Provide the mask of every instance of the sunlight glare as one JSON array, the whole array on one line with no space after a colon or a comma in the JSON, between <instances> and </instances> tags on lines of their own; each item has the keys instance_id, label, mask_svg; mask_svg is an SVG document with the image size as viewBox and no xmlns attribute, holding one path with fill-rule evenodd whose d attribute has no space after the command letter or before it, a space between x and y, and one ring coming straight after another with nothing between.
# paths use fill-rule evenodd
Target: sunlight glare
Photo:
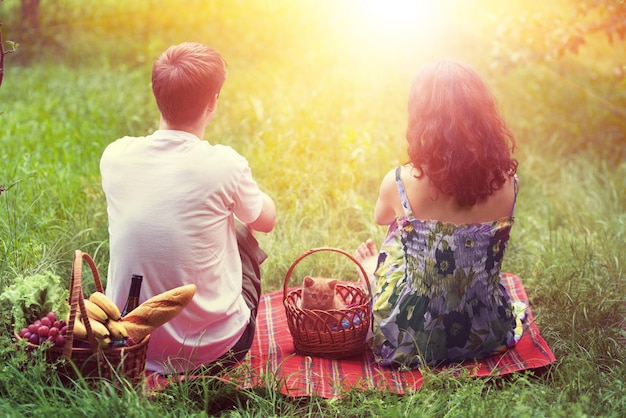
<instances>
[{"instance_id":1,"label":"sunlight glare","mask_svg":"<svg viewBox=\"0 0 626 418\"><path fill-rule=\"evenodd\" d=\"M435 10L437 2L424 0L361 0L356 12L361 14L361 18L364 24L374 30L380 31L381 33L402 31L419 26L427 25L432 18Z\"/></svg>"},{"instance_id":2,"label":"sunlight glare","mask_svg":"<svg viewBox=\"0 0 626 418\"><path fill-rule=\"evenodd\" d=\"M344 29L358 36L361 41L367 41L367 47L377 46L386 50L393 49L413 48L417 45L423 46L438 40L445 31L448 24L449 0L436 1L428 0L359 0L334 3L343 5L344 21Z\"/></svg>"}]
</instances>

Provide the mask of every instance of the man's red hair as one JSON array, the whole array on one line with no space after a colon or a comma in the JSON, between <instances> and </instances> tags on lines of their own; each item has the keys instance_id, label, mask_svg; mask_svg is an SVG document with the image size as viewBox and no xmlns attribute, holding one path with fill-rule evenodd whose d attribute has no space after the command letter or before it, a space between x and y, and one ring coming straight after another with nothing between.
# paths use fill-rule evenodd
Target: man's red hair
<instances>
[{"instance_id":1,"label":"man's red hair","mask_svg":"<svg viewBox=\"0 0 626 418\"><path fill-rule=\"evenodd\" d=\"M206 109L209 104L220 91L226 78L225 61L216 51L202 44L188 42L173 46L163 52L153 65L152 74L152 88L159 109L164 119L171 125L183 125L196 120Z\"/></svg>"}]
</instances>

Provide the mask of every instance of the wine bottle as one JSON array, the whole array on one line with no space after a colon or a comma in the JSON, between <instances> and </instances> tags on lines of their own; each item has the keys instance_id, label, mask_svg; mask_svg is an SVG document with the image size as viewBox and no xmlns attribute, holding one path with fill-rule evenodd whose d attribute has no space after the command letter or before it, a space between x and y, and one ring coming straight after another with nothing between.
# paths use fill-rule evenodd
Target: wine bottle
<instances>
[{"instance_id":1,"label":"wine bottle","mask_svg":"<svg viewBox=\"0 0 626 418\"><path fill-rule=\"evenodd\" d=\"M124 317L130 312L138 306L140 292L143 276L137 274L133 274L131 278L131 283L129 292L127 300L122 312L121 316Z\"/></svg>"}]
</instances>

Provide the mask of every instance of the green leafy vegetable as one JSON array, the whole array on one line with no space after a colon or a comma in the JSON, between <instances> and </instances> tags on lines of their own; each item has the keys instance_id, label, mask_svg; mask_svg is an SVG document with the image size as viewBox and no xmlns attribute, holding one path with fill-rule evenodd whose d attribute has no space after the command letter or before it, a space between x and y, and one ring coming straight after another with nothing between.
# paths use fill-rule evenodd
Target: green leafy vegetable
<instances>
[{"instance_id":1,"label":"green leafy vegetable","mask_svg":"<svg viewBox=\"0 0 626 418\"><path fill-rule=\"evenodd\" d=\"M60 277L51 272L47 271L42 274L16 277L14 284L6 288L0 296L0 313L4 319L10 316L15 330L25 326L52 311L60 317L66 315L69 310L69 306L67 302L69 291L62 285Z\"/></svg>"}]
</instances>

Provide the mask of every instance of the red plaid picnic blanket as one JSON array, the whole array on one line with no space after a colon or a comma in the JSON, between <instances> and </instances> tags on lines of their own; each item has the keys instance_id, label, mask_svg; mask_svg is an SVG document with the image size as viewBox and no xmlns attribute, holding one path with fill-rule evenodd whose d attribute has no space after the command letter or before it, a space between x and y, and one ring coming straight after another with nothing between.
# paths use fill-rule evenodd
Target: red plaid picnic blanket
<instances>
[{"instance_id":1,"label":"red plaid picnic blanket","mask_svg":"<svg viewBox=\"0 0 626 418\"><path fill-rule=\"evenodd\" d=\"M283 299L283 290L262 295L257 320L257 329L253 344L245 360L239 367L245 377L242 386L246 387L263 386L267 380L267 376L280 384L279 390L285 395L294 397L309 396L318 396L326 398L339 397L346 391L355 388L365 390L377 390L403 394L419 389L423 381L422 373L418 370L401 370L378 366L369 350L354 358L335 360L300 355L295 353L293 342L288 328ZM503 353L486 358L460 364L442 366L432 370L435 373L445 371L457 373L467 370L470 376L478 377L482 376L503 375L519 371L543 367L555 361L553 353L540 334L531 310L526 292L519 277L509 273L503 273L503 284L509 291L513 300L524 302L527 306L524 332L517 345ZM152 377L147 384L153 388L164 385L164 380ZM242 382L240 377L234 381Z\"/></svg>"}]
</instances>

